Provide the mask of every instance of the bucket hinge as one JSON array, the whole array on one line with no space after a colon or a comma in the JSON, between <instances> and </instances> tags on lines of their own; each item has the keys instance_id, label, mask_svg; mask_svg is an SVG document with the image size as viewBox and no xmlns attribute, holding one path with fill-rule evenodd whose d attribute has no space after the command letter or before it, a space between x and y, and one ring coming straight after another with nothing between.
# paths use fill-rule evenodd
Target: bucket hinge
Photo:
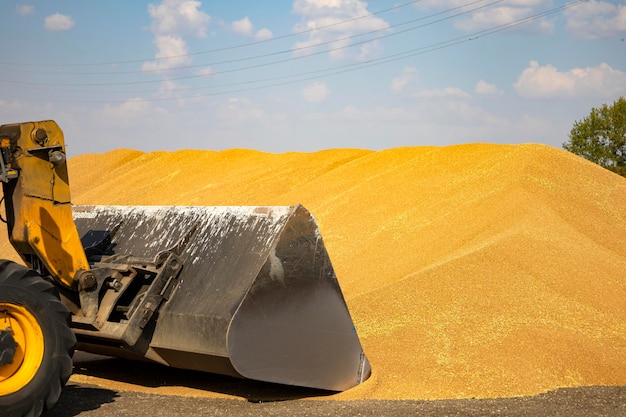
<instances>
[{"instance_id":1,"label":"bucket hinge","mask_svg":"<svg viewBox=\"0 0 626 417\"><path fill-rule=\"evenodd\" d=\"M179 257L175 254L170 252L160 266L159 270L148 290L139 296L135 305L131 306L130 317L127 323L127 327L122 338L125 343L129 346L134 346L142 335L143 331L153 316L158 310L162 303L168 299L175 287L176 279L180 272L183 266Z\"/></svg>"},{"instance_id":2,"label":"bucket hinge","mask_svg":"<svg viewBox=\"0 0 626 417\"><path fill-rule=\"evenodd\" d=\"M177 279L183 267L183 251L197 231L194 225L173 246L156 254L153 259L136 257L129 255L115 255L102 258L100 254L107 251L102 249L112 242L106 238L108 244L99 245L101 249L94 252L94 258L101 258L90 271L81 271L79 278L79 295L83 317L73 317L74 326L92 332L96 332L100 337L120 341L131 348L138 343L145 331L151 332L147 328L160 307L168 300L177 286ZM130 302L119 304L124 296ZM110 321L111 315L116 315L117 319ZM148 341L152 334L145 337ZM136 281L137 285L132 284Z\"/></svg>"}]
</instances>

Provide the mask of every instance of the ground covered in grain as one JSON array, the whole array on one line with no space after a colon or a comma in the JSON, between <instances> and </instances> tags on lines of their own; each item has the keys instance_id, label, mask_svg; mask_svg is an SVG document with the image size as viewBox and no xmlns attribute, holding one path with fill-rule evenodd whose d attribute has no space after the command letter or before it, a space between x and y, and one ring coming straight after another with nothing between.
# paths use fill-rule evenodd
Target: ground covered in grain
<instances>
[{"instance_id":1,"label":"ground covered in grain","mask_svg":"<svg viewBox=\"0 0 626 417\"><path fill-rule=\"evenodd\" d=\"M250 150L154 152L148 153L122 149L104 154L79 155L69 160L74 204L159 205L292 205L300 202L316 217L365 351L373 367L373 376L363 385L332 397L336 399L437 399L503 397L530 395L563 387L626 384L626 180L567 152L541 145L501 145L475 144L446 147L409 147L379 151L336 149L312 153L269 154ZM3 240L0 252L4 257L10 251Z\"/></svg>"}]
</instances>

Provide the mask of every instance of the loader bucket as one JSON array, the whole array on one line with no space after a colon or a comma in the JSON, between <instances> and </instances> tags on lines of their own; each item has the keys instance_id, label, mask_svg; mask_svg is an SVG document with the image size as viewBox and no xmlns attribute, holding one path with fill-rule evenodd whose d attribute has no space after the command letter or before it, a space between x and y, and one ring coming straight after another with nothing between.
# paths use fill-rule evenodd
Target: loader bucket
<instances>
[{"instance_id":1,"label":"loader bucket","mask_svg":"<svg viewBox=\"0 0 626 417\"><path fill-rule=\"evenodd\" d=\"M159 310L149 344L140 354L149 359L175 367L226 374L262 381L337 391L342 391L359 384L370 376L370 364L365 356L315 220L306 209L299 205L292 207L169 207L74 206L74 219L87 251L99 235L110 234L110 254L151 258L184 238L188 239L181 254L183 266L172 294ZM78 331L79 348L98 353L112 353L110 340L103 341L100 347L96 336L82 337ZM119 346L120 350L132 350L131 346Z\"/></svg>"}]
</instances>

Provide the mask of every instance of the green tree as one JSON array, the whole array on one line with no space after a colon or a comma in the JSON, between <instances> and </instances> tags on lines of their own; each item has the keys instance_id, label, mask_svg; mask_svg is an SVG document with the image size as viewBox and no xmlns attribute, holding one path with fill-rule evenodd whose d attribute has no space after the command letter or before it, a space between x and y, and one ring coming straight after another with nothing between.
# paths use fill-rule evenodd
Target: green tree
<instances>
[{"instance_id":1,"label":"green tree","mask_svg":"<svg viewBox=\"0 0 626 417\"><path fill-rule=\"evenodd\" d=\"M603 104L599 109L592 108L590 114L581 121L576 121L569 135L569 141L562 144L563 148L603 167L626 177L626 99L621 97L611 105Z\"/></svg>"}]
</instances>

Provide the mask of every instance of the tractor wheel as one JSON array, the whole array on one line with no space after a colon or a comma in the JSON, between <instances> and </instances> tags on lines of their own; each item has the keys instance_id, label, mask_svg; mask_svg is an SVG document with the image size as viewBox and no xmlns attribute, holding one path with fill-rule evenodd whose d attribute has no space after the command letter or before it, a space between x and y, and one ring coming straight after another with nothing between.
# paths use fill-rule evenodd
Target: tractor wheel
<instances>
[{"instance_id":1,"label":"tractor wheel","mask_svg":"<svg viewBox=\"0 0 626 417\"><path fill-rule=\"evenodd\" d=\"M2 416L13 417L36 417L56 404L62 389L72 373L72 356L76 340L69 326L70 320L70 312L60 300L55 286L30 269L11 261L0 260L0 408Z\"/></svg>"}]
</instances>

